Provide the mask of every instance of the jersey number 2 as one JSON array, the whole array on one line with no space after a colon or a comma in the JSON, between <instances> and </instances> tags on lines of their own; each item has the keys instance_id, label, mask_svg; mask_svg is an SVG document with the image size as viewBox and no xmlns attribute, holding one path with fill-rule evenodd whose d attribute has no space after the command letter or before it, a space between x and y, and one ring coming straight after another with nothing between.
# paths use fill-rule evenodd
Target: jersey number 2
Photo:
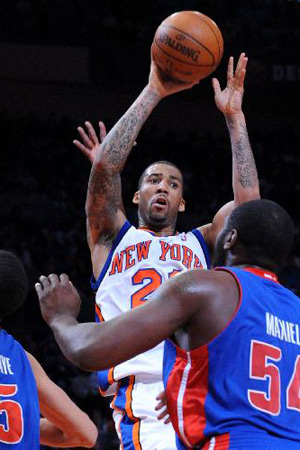
<instances>
[{"instance_id":1,"label":"jersey number 2","mask_svg":"<svg viewBox=\"0 0 300 450\"><path fill-rule=\"evenodd\" d=\"M152 268L145 269L141 269L136 272L132 278L132 285L144 285L131 296L131 308L134 308L142 304L147 300L149 295L153 293L162 283L162 277L156 269ZM181 271L179 270L174 270L168 275L170 279L171 278Z\"/></svg>"},{"instance_id":2,"label":"jersey number 2","mask_svg":"<svg viewBox=\"0 0 300 450\"><path fill-rule=\"evenodd\" d=\"M8 444L14 444L18 443L22 439L23 433L23 418L22 409L21 405L17 402L9 399L2 400L3 397L10 397L16 394L17 390L17 385L10 385L0 384L0 415L5 414L6 425L0 424L0 442Z\"/></svg>"},{"instance_id":3,"label":"jersey number 2","mask_svg":"<svg viewBox=\"0 0 300 450\"><path fill-rule=\"evenodd\" d=\"M272 362L280 361L282 356L282 352L280 348L271 345L260 341L253 340L251 341L250 364L250 378L260 380L268 380L268 394L264 391L248 390L248 399L252 406L260 410L275 416L279 414L281 409L281 381L279 368ZM294 367L294 370L290 381L286 389L286 408L300 411L300 356L297 356Z\"/></svg>"}]
</instances>

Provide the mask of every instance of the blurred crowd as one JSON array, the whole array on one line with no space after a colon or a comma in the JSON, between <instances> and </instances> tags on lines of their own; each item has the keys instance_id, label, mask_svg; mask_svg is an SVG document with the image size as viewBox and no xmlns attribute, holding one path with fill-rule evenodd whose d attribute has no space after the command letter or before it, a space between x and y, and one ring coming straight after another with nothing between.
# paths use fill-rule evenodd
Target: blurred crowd
<instances>
[{"instance_id":1,"label":"blurred crowd","mask_svg":"<svg viewBox=\"0 0 300 450\"><path fill-rule=\"evenodd\" d=\"M152 39L155 25L157 26L168 15L180 10L199 10L200 6L198 0L157 0L153 2L145 2L141 8L140 2L131 0L115 1L99 0L66 0L62 2L58 0L2 0L0 11L0 40L17 42L40 43L63 45L92 45L105 39L109 42L122 38L125 42L131 39L142 40ZM250 4L247 0L236 1L232 0L202 0L200 11L212 16L221 28L229 47L240 45L249 51L256 48L263 57L271 58L275 55L287 56L293 54L295 48L299 47L300 40L299 19L299 0L252 0Z\"/></svg>"}]
</instances>

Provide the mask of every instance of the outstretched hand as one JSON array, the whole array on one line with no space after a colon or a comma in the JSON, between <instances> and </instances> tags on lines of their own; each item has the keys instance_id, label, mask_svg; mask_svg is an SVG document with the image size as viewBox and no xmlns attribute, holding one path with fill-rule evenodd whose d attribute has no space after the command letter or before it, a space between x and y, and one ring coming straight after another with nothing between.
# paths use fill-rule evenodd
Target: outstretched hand
<instances>
[{"instance_id":1,"label":"outstretched hand","mask_svg":"<svg viewBox=\"0 0 300 450\"><path fill-rule=\"evenodd\" d=\"M68 275L62 273L59 277L55 274L52 274L47 277L43 275L39 277L39 282L35 284L35 289L37 293L39 300L42 316L50 327L54 320L67 316L70 317L77 318L81 307L81 300L77 291L69 279Z\"/></svg>"},{"instance_id":2,"label":"outstretched hand","mask_svg":"<svg viewBox=\"0 0 300 450\"><path fill-rule=\"evenodd\" d=\"M158 420L164 420L164 423L167 424L171 422L167 408L167 404L166 395L165 391L162 391L156 398L157 401L158 399L158 402L155 408L156 411L161 411L158 416L157 415Z\"/></svg>"},{"instance_id":3,"label":"outstretched hand","mask_svg":"<svg viewBox=\"0 0 300 450\"><path fill-rule=\"evenodd\" d=\"M88 158L91 163L93 163L95 159L96 153L101 150L101 145L106 135L106 129L105 125L101 120L99 123L99 137L98 137L94 128L90 122L86 120L85 124L87 132L80 125L77 129L81 139L81 141L77 140L73 140L73 144Z\"/></svg>"},{"instance_id":4,"label":"outstretched hand","mask_svg":"<svg viewBox=\"0 0 300 450\"><path fill-rule=\"evenodd\" d=\"M241 53L237 65L235 72L234 69L234 61L233 57L230 57L229 60L227 72L227 85L225 89L221 90L219 81L215 78L212 79L212 83L214 91L215 97L215 101L216 105L221 112L226 116L230 116L242 112L242 103L244 91L244 83L246 72L246 68L248 59L245 55L245 53Z\"/></svg>"}]
</instances>

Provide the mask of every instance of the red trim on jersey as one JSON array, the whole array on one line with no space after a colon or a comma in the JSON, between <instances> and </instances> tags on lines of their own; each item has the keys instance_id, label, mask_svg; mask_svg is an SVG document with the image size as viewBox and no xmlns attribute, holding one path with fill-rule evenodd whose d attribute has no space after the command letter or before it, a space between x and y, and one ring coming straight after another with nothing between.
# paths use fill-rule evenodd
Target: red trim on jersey
<instances>
[{"instance_id":1,"label":"red trim on jersey","mask_svg":"<svg viewBox=\"0 0 300 450\"><path fill-rule=\"evenodd\" d=\"M244 267L241 269L261 277L272 281L276 283L280 284L277 276L272 272L264 269L251 267Z\"/></svg>"},{"instance_id":2,"label":"red trim on jersey","mask_svg":"<svg viewBox=\"0 0 300 450\"><path fill-rule=\"evenodd\" d=\"M170 412L170 417L172 417L172 424L180 438L186 445L193 446L205 439L204 432L206 425L205 406L205 402L208 391L208 377L209 367L207 346L202 346L197 353L195 358L191 356L189 371L186 370L189 364L187 352L176 346L177 355L175 363L169 377L166 391L168 408ZM195 353L189 352L190 356Z\"/></svg>"},{"instance_id":3,"label":"red trim on jersey","mask_svg":"<svg viewBox=\"0 0 300 450\"><path fill-rule=\"evenodd\" d=\"M230 441L230 437L229 433L212 437L208 442L207 441L203 447L203 450L227 450L229 449Z\"/></svg>"}]
</instances>

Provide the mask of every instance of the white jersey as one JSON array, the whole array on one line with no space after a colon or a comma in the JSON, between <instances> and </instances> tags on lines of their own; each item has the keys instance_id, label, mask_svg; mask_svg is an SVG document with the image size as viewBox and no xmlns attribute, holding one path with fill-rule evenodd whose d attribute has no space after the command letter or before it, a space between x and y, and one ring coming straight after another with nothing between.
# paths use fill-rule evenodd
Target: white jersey
<instances>
[{"instance_id":1,"label":"white jersey","mask_svg":"<svg viewBox=\"0 0 300 450\"><path fill-rule=\"evenodd\" d=\"M197 230L166 237L156 236L154 232L143 229L137 229L126 221L119 233L110 252L104 267L97 280L92 279L92 289L97 290L96 297L96 321L105 321L113 318L131 309L143 304L160 285L181 271L194 268L208 269L210 264L208 250L202 234ZM163 342L154 348L106 371L102 371L98 373L100 391L104 395L114 395L114 382L131 375L138 376L139 380L157 381L162 380ZM120 336L120 345L125 345L122 341L122 336Z\"/></svg>"}]
</instances>

